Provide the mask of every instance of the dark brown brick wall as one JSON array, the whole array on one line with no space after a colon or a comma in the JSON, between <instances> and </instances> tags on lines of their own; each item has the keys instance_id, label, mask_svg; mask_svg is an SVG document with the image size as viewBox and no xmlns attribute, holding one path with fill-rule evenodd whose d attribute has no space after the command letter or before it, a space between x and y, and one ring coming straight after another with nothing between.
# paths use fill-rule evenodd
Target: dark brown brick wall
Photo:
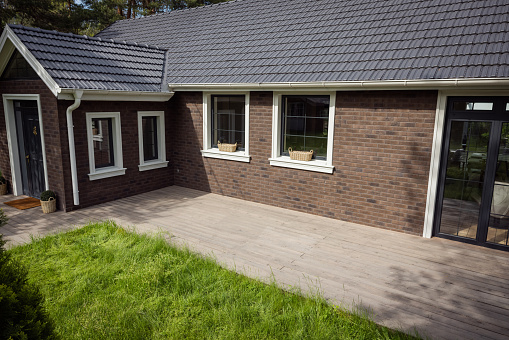
<instances>
[{"instance_id":1,"label":"dark brown brick wall","mask_svg":"<svg viewBox=\"0 0 509 340\"><path fill-rule=\"evenodd\" d=\"M80 200L80 207L93 205L173 185L173 175L171 137L172 124L167 111L167 103L143 102L96 102L82 101L81 105L73 113L75 145L78 173L78 184ZM128 169L124 175L90 181L88 175L90 171L88 153L88 147L86 125L86 112L120 112L123 160L123 166ZM158 111L165 111L166 139L167 159L170 163L167 168L155 169L141 172L138 170L139 160L138 135L138 124L137 111ZM73 205L71 176L69 160L68 143L63 146L65 170L64 175L66 186L66 202L67 210L78 208ZM72 101L58 101L59 116L64 119L67 107L73 103ZM67 143L67 131L65 125L62 125L62 133L63 139Z\"/></svg>"},{"instance_id":2,"label":"dark brown brick wall","mask_svg":"<svg viewBox=\"0 0 509 340\"><path fill-rule=\"evenodd\" d=\"M60 141L61 139L59 126L60 122L57 112L57 99L47 87L42 80L14 80L10 81L0 81L0 94L40 94L40 99L42 114L42 124L43 128L47 163L49 188L55 192L58 198L57 203L59 209L65 209L65 194L64 185L61 175L63 167ZM5 126L5 116L3 102L0 106L0 147L0 169L8 181L9 192L12 192L11 173L7 137Z\"/></svg>"},{"instance_id":3,"label":"dark brown brick wall","mask_svg":"<svg viewBox=\"0 0 509 340\"><path fill-rule=\"evenodd\" d=\"M174 134L175 184L201 190L358 223L416 234L422 233L437 93L433 91L368 91L362 92L338 92L335 119L333 164L336 170L332 175L270 166L268 159L271 155L272 92L251 92L250 113L250 151L252 158L251 163L245 163L201 157L203 115L201 93L177 93L170 102L170 109L174 118L174 125L179 128Z\"/></svg>"}]
</instances>

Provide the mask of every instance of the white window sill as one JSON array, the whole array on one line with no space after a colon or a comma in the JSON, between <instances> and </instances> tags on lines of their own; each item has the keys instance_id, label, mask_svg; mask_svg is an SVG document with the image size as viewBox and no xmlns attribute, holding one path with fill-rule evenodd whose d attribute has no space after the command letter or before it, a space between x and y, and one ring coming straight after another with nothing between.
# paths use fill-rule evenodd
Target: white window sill
<instances>
[{"instance_id":1,"label":"white window sill","mask_svg":"<svg viewBox=\"0 0 509 340\"><path fill-rule=\"evenodd\" d=\"M333 174L334 166L328 165L326 161L318 160L304 161L292 160L287 156L282 156L277 158L270 158L269 160L271 166L275 166L289 168L304 170L318 172Z\"/></svg>"},{"instance_id":2,"label":"white window sill","mask_svg":"<svg viewBox=\"0 0 509 340\"><path fill-rule=\"evenodd\" d=\"M244 151L228 152L224 152L220 151L217 149L209 149L207 150L202 150L201 152L203 157L222 159L234 161L245 162L250 162L250 156L246 155Z\"/></svg>"},{"instance_id":3,"label":"white window sill","mask_svg":"<svg viewBox=\"0 0 509 340\"><path fill-rule=\"evenodd\" d=\"M148 161L143 163L143 164L138 165L139 169L139 171L144 171L161 168L167 167L169 162L168 161L156 160L151 160L153 161Z\"/></svg>"},{"instance_id":4,"label":"white window sill","mask_svg":"<svg viewBox=\"0 0 509 340\"><path fill-rule=\"evenodd\" d=\"M88 174L90 181L106 178L123 175L125 175L126 168L110 167L106 168L97 169L95 172Z\"/></svg>"}]
</instances>

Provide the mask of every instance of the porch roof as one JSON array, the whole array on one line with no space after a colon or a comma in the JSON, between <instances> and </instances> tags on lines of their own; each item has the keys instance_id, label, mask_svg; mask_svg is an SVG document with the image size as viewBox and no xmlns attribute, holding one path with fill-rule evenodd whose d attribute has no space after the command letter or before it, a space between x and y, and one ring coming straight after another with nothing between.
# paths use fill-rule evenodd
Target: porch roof
<instances>
[{"instance_id":1,"label":"porch roof","mask_svg":"<svg viewBox=\"0 0 509 340\"><path fill-rule=\"evenodd\" d=\"M40 64L58 86L62 89L75 89L125 91L162 92L162 79L165 57L165 51L156 47L134 43L71 34L26 27L18 25L8 25L19 40Z\"/></svg>"}]
</instances>

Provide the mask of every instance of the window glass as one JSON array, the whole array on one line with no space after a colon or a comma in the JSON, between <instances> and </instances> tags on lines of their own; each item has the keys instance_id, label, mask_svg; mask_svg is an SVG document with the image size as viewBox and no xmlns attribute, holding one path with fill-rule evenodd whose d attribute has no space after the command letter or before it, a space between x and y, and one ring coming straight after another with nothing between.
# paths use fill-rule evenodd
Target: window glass
<instances>
[{"instance_id":1,"label":"window glass","mask_svg":"<svg viewBox=\"0 0 509 340\"><path fill-rule=\"evenodd\" d=\"M329 116L329 106L330 100L329 96L324 96L283 96L282 119L282 132L281 155L288 155L288 148L292 148L295 151L307 151L314 150L313 158L322 159L326 159L327 153L328 130Z\"/></svg>"},{"instance_id":2,"label":"window glass","mask_svg":"<svg viewBox=\"0 0 509 340\"><path fill-rule=\"evenodd\" d=\"M454 102L453 107L454 110L467 111L488 110L488 111L493 109L493 103L491 102L476 102L456 101L458 102Z\"/></svg>"},{"instance_id":3,"label":"window glass","mask_svg":"<svg viewBox=\"0 0 509 340\"><path fill-rule=\"evenodd\" d=\"M143 149L144 161L158 159L157 133L157 117L153 116L142 116Z\"/></svg>"},{"instance_id":4,"label":"window glass","mask_svg":"<svg viewBox=\"0 0 509 340\"><path fill-rule=\"evenodd\" d=\"M28 63L22 55L16 50L11 57L11 58L1 77L3 79L4 79L37 78L38 76L31 66Z\"/></svg>"},{"instance_id":5,"label":"window glass","mask_svg":"<svg viewBox=\"0 0 509 340\"><path fill-rule=\"evenodd\" d=\"M245 95L235 95L221 96L217 96L212 96L212 139L211 144L213 147L217 147L218 141L222 143L234 144L237 143L237 150L244 150L245 136Z\"/></svg>"},{"instance_id":6,"label":"window glass","mask_svg":"<svg viewBox=\"0 0 509 340\"><path fill-rule=\"evenodd\" d=\"M506 106L506 111L509 111L509 103L507 103Z\"/></svg>"},{"instance_id":7,"label":"window glass","mask_svg":"<svg viewBox=\"0 0 509 340\"><path fill-rule=\"evenodd\" d=\"M95 168L99 168L106 167L114 165L113 140L112 125L112 118L93 118L92 121L93 141L94 151Z\"/></svg>"}]
</instances>

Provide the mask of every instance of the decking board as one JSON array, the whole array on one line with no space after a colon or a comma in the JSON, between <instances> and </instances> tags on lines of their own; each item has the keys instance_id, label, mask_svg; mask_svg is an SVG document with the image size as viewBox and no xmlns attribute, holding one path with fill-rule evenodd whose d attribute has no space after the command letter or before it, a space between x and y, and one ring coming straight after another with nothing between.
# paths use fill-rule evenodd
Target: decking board
<instances>
[{"instance_id":1,"label":"decking board","mask_svg":"<svg viewBox=\"0 0 509 340\"><path fill-rule=\"evenodd\" d=\"M102 219L111 219L140 232L155 233L163 232L169 241L178 245L187 244L191 249L212 256L225 266L250 276L269 282L273 279L287 287L300 287L306 292L321 291L324 297L334 304L373 310L375 321L410 332L414 327L422 333L436 338L457 339L509 339L509 252L479 247L439 238L427 239L417 236L370 227L179 187L169 187L144 194L66 213L59 212L45 216L39 209L31 209L21 212L9 207L3 208L12 220L1 230L12 243L28 242L30 234L44 234L72 228L77 225ZM12 199L11 195L0 197L0 201Z\"/></svg>"}]
</instances>

